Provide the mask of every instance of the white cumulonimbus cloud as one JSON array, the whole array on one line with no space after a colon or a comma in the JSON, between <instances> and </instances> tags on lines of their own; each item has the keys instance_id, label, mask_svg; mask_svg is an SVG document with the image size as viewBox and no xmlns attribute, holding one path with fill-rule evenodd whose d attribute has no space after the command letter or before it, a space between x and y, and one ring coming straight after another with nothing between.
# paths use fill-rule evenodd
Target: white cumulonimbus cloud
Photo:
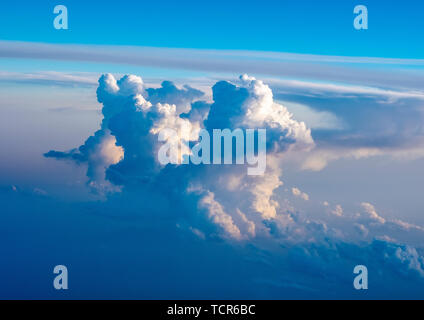
<instances>
[{"instance_id":1,"label":"white cumulonimbus cloud","mask_svg":"<svg viewBox=\"0 0 424 320\"><path fill-rule=\"evenodd\" d=\"M278 215L279 203L273 199L274 193L283 183L280 178L282 173L281 158L283 154L292 150L309 150L315 146L310 131L303 122L296 121L284 106L274 101L271 89L260 80L244 75L234 82L221 81L212 86L213 98L212 103L200 99L205 95L201 91L187 86L179 88L169 81L163 82L161 88L147 88L141 78L133 75L128 75L116 80L110 73L100 77L97 92L98 101L103 104L103 118L100 129L81 146L68 152L49 151L47 157L71 159L79 163L88 163L88 171L89 185L99 192L117 191L109 187L128 189L140 187L140 181L154 181L162 186L166 171L178 176L175 181L183 180L183 184L175 186L183 189L180 195L182 198L190 183L200 184L202 192L196 193L201 208L206 211L209 219L231 237L238 240L255 235L261 229L254 226L264 220L275 219ZM163 142L181 147L181 151L173 163L181 163L184 157L190 155L189 144L199 140L200 129L211 131L215 129L266 129L267 172L262 176L250 177L237 166L198 166L190 165L185 168L180 168L176 165L163 166L158 161L158 153ZM248 187L238 191L240 197L246 200L241 204L230 203L225 206L220 203L220 187L204 177L204 174L211 174L222 179L236 175L240 184ZM167 134L167 130L178 134ZM240 230L246 230L243 236ZM104 188L107 181L109 188Z\"/></svg>"}]
</instances>

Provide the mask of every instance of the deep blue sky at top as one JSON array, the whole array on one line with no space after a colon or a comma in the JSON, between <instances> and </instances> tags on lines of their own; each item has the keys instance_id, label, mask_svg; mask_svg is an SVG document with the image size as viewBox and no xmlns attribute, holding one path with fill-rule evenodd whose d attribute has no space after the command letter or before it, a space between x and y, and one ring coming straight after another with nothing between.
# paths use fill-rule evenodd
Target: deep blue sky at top
<instances>
[{"instance_id":1,"label":"deep blue sky at top","mask_svg":"<svg viewBox=\"0 0 424 320\"><path fill-rule=\"evenodd\" d=\"M289 0L254 0L234 0L194 1L190 0L168 1L122 0L116 1L84 0L45 0L41 1L2 1L0 5L0 39L60 43L105 44L188 48L239 49L354 56L368 56L406 58L424 58L424 43L422 34L424 29L424 1L412 0ZM69 31L58 31L53 28L53 7L59 4L67 5L69 12ZM367 5L369 12L369 31L358 31L353 28L353 7L359 4Z\"/></svg>"}]
</instances>

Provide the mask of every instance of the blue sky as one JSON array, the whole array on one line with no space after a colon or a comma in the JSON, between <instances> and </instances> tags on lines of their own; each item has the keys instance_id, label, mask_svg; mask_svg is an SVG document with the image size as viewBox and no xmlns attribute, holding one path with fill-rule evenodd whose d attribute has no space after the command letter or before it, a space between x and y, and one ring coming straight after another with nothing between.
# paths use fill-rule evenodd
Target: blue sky
<instances>
[{"instance_id":1,"label":"blue sky","mask_svg":"<svg viewBox=\"0 0 424 320\"><path fill-rule=\"evenodd\" d=\"M424 58L422 3L417 1L261 1L170 2L124 1L75 1L61 2L69 8L69 30L55 30L52 26L56 1L27 1L2 3L0 13L0 163L0 255L6 257L0 266L0 298L169 298L256 298L260 299L311 298L424 298L424 200L421 193L424 187ZM256 178L246 176L246 167L159 166L156 160L157 138L153 132L164 125L188 124L205 128L210 123L246 128L247 124L266 128L270 131L267 173ZM52 268L59 263L69 267L71 289L65 293L52 289ZM354 265L365 264L370 272L370 291L360 293L352 288ZM359 32L353 28L353 7L359 3L369 6L369 30Z\"/></svg>"},{"instance_id":2,"label":"blue sky","mask_svg":"<svg viewBox=\"0 0 424 320\"><path fill-rule=\"evenodd\" d=\"M422 17L424 6L421 1L410 0L403 2L392 0L382 2L377 0L359 1L350 0L340 1L327 0L315 1L249 1L226 1L218 0L206 4L198 1L132 1L126 0L117 2L71 0L59 3L68 6L70 30L63 32L58 32L52 28L52 11L58 1L8 1L3 4L0 16L0 38L4 40L14 40L63 43L105 44L189 48L239 49L334 55L410 58L422 58L424 54L424 45L420 39L424 24ZM367 5L369 12L369 31L359 32L353 28L353 8L359 4Z\"/></svg>"}]
</instances>

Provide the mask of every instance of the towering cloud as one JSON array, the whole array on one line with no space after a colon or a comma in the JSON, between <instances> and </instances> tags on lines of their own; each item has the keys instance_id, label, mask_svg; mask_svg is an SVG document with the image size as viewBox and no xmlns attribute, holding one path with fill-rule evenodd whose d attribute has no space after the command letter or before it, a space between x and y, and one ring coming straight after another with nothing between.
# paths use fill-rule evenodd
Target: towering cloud
<instances>
[{"instance_id":1,"label":"towering cloud","mask_svg":"<svg viewBox=\"0 0 424 320\"><path fill-rule=\"evenodd\" d=\"M121 187L123 191L137 188L160 188L159 192L168 192L168 188L180 190L179 197L184 200L187 193L197 197L200 209L205 211L207 217L231 238L240 240L267 228L263 226L256 229L255 224L262 224L262 220L277 219L279 204L273 197L273 192L284 183L279 179L282 173L281 160L282 154L292 149L301 150L308 150L314 146L310 131L303 122L296 122L284 106L274 102L272 92L268 86L252 77L244 75L233 83L222 81L213 86L213 103L199 100L204 94L199 90L186 86L180 89L168 81L163 82L160 88L146 88L140 77L129 75L117 80L109 73L100 77L97 92L98 101L103 104L103 118L100 129L81 146L68 152L51 151L45 155L49 157L71 159L79 163L86 162L88 166L89 185L99 192L117 191ZM202 165L198 166L191 164L185 167L173 165L162 166L158 159L159 148L165 142L171 145L182 146L177 163L181 163L184 157L190 155L190 145L199 141L199 132L202 128L211 132L215 129L267 129L267 172L261 177L248 177L245 169L237 166ZM217 177L221 182L236 176L241 187L232 191L245 200L241 203L228 201L222 191L223 187L214 180L207 178L208 174ZM191 192L190 185L196 185L201 192ZM247 234L242 235L240 229L245 229ZM226 202L227 213L221 201ZM249 227L238 228L248 223ZM178 131L178 135L170 134Z\"/></svg>"}]
</instances>

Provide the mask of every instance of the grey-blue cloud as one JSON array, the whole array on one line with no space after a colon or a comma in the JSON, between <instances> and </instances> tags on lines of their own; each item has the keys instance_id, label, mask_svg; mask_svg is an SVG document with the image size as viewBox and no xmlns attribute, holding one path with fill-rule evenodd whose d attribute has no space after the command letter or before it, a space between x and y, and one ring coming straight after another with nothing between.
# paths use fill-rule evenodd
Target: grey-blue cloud
<instances>
[{"instance_id":1,"label":"grey-blue cloud","mask_svg":"<svg viewBox=\"0 0 424 320\"><path fill-rule=\"evenodd\" d=\"M297 54L239 51L159 48L141 47L80 45L16 42L10 41L0 41L0 57L28 59L42 59L62 61L83 61L87 62L121 64L204 71L210 72L245 73L304 79L310 79L352 83L362 85L423 90L424 76L422 72L423 60L376 58L342 57ZM369 68L373 65L385 65L391 67L384 70L380 68ZM368 68L357 68L358 65L363 65ZM415 67L416 71L411 71L411 66Z\"/></svg>"}]
</instances>

